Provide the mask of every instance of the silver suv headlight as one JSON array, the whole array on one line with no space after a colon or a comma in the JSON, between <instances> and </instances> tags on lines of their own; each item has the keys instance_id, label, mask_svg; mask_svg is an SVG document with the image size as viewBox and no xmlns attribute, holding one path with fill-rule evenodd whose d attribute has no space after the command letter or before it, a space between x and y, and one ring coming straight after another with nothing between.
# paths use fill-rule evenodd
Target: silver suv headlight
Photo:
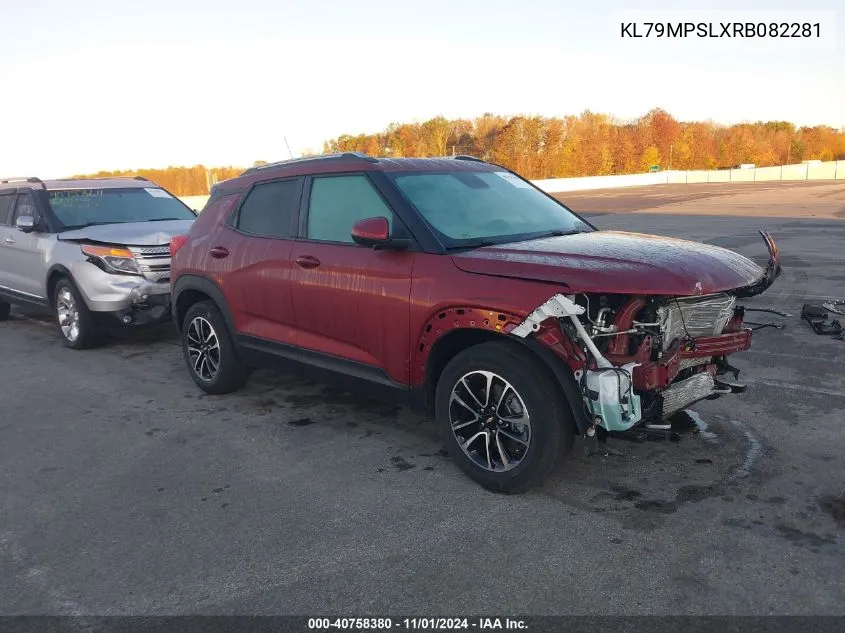
<instances>
[{"instance_id":1,"label":"silver suv headlight","mask_svg":"<svg viewBox=\"0 0 845 633\"><path fill-rule=\"evenodd\" d=\"M124 248L106 246L82 245L81 248L83 253L89 257L95 264L99 261L102 265L101 268L107 272L126 274L142 274L132 252Z\"/></svg>"}]
</instances>

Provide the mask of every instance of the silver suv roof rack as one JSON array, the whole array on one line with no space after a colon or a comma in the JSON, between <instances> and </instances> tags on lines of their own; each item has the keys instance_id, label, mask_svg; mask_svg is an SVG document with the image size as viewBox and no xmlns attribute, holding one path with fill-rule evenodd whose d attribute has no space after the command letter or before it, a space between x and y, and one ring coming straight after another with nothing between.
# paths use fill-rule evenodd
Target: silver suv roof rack
<instances>
[{"instance_id":1,"label":"silver suv roof rack","mask_svg":"<svg viewBox=\"0 0 845 633\"><path fill-rule=\"evenodd\" d=\"M470 161L474 162L487 163L487 161L477 157L469 155L457 155L452 157L456 160Z\"/></svg>"},{"instance_id":2,"label":"silver suv roof rack","mask_svg":"<svg viewBox=\"0 0 845 633\"><path fill-rule=\"evenodd\" d=\"M18 182L24 182L36 184L41 184L42 188L46 190L46 186L42 180L37 177L32 176L30 177L16 177L0 178L0 184L6 184Z\"/></svg>"}]
</instances>

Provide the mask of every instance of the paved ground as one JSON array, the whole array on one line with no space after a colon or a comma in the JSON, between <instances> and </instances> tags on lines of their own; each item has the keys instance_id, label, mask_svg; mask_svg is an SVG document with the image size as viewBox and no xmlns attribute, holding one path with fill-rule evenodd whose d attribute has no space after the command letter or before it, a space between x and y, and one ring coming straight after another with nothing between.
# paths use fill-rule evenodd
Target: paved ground
<instances>
[{"instance_id":1,"label":"paved ground","mask_svg":"<svg viewBox=\"0 0 845 633\"><path fill-rule=\"evenodd\" d=\"M692 409L707 428L676 443L613 444L624 455L586 458L579 443L569 465L540 490L514 498L485 492L459 473L445 456L428 420L406 411L268 373L258 373L243 393L225 397L203 396L189 379L175 339L126 341L81 354L63 349L48 322L18 316L0 328L0 613L102 614L225 613L585 614L704 613L739 614L845 614L845 378L842 373L845 342L817 336L798 320L756 315L788 323L787 329L757 331L753 350L736 359L751 387L746 395L698 404ZM755 229L767 225L780 245L788 272L757 304L797 312L806 297L845 295L842 248L845 221L610 214L592 217L601 226L696 238L761 258L765 252ZM636 207L635 194L616 193L618 207Z\"/></svg>"},{"instance_id":2,"label":"paved ground","mask_svg":"<svg viewBox=\"0 0 845 633\"><path fill-rule=\"evenodd\" d=\"M764 216L787 218L803 217L810 218L845 218L845 181L796 181L749 183L656 185L650 186L561 193L555 195L575 211L589 213L626 212L682 215Z\"/></svg>"}]
</instances>

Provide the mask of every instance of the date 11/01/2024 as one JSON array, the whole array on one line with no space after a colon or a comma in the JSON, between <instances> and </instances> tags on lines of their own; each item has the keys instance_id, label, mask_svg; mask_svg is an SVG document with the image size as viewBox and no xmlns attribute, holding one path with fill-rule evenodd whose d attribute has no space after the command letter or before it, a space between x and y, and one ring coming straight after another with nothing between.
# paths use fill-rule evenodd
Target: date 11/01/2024
<instances>
[{"instance_id":1,"label":"date 11/01/2024","mask_svg":"<svg viewBox=\"0 0 845 633\"><path fill-rule=\"evenodd\" d=\"M389 618L308 618L308 629L318 631L341 630L367 630L374 631L399 629L416 630L527 630L528 626L524 620L508 618L491 617L469 618L404 618L396 620Z\"/></svg>"},{"instance_id":2,"label":"date 11/01/2024","mask_svg":"<svg viewBox=\"0 0 845 633\"><path fill-rule=\"evenodd\" d=\"M820 23L736 22L721 23L665 22L621 22L621 37L642 38L656 37L675 38L697 37L702 38L820 38Z\"/></svg>"}]
</instances>

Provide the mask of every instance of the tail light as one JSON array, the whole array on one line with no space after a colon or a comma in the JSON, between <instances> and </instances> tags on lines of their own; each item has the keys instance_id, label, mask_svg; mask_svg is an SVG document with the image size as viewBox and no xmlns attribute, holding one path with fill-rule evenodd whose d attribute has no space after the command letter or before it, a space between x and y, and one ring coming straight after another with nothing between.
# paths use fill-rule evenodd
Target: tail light
<instances>
[{"instance_id":1,"label":"tail light","mask_svg":"<svg viewBox=\"0 0 845 633\"><path fill-rule=\"evenodd\" d=\"M173 257L179 249L187 242L188 236L186 235L178 235L172 237L169 244L170 252L170 256Z\"/></svg>"}]
</instances>

